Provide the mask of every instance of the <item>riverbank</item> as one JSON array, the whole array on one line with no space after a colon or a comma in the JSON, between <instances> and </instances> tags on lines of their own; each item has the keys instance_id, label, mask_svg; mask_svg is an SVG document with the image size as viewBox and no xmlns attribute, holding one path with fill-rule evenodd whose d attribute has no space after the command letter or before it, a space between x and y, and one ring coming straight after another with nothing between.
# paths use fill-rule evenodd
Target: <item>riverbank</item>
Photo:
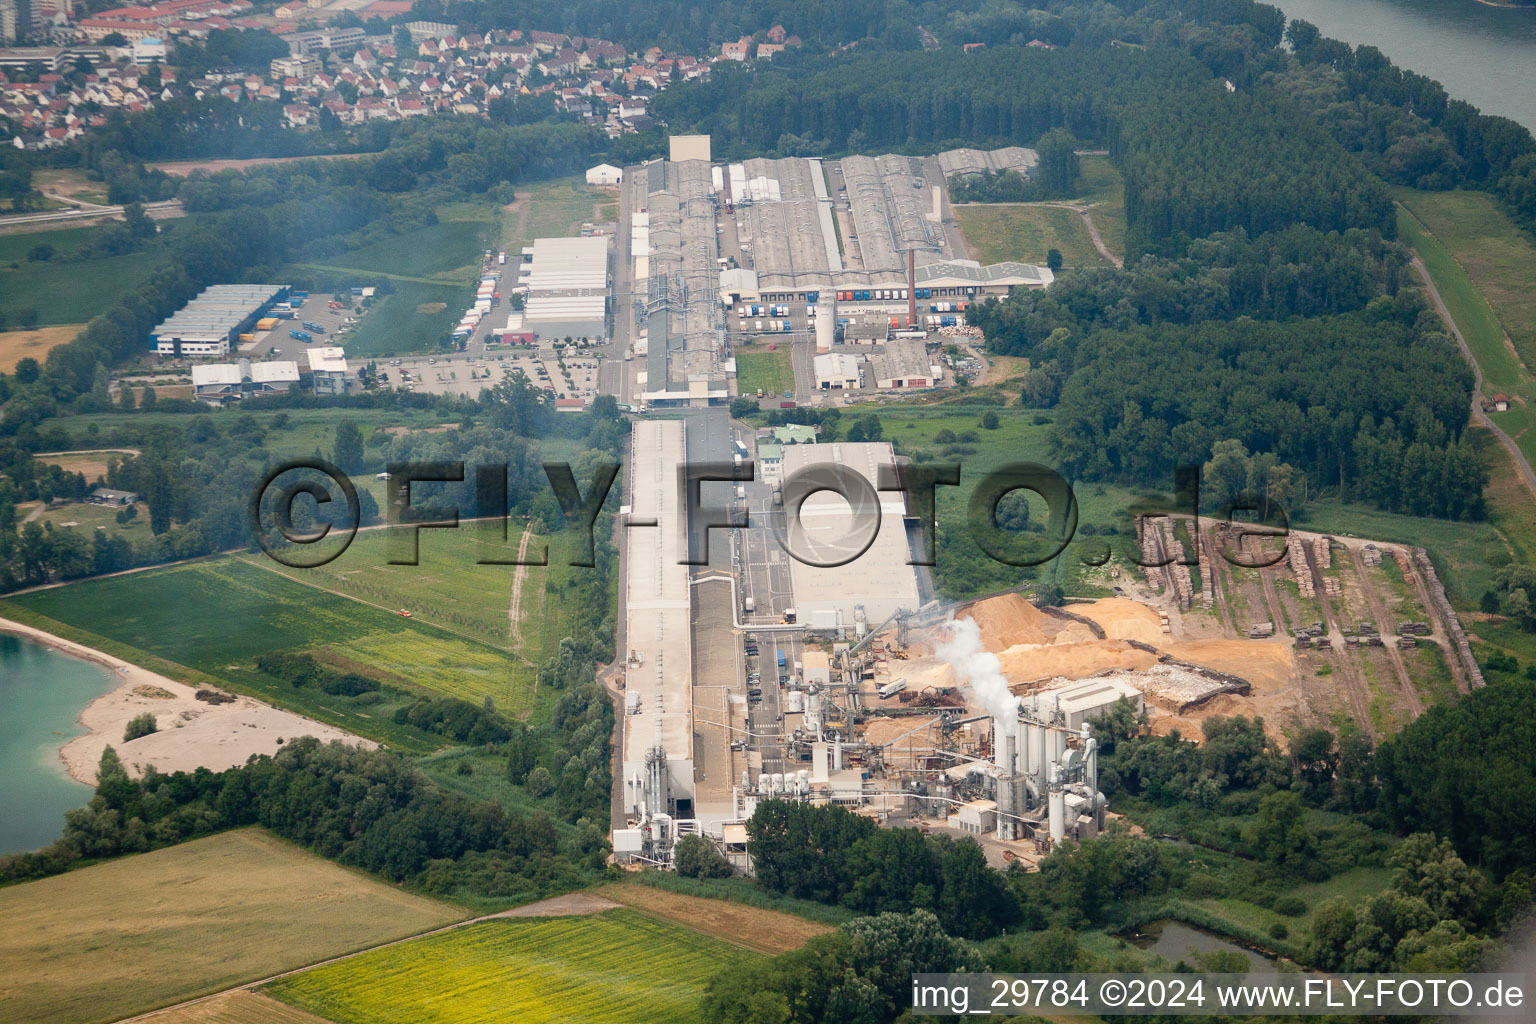
<instances>
[{"instance_id":1,"label":"riverbank","mask_svg":"<svg viewBox=\"0 0 1536 1024\"><path fill-rule=\"evenodd\" d=\"M113 689L87 704L76 719L87 733L67 741L58 754L70 777L94 787L99 760L106 746L114 746L131 775L138 775L150 765L163 772L190 771L202 766L217 772L243 763L254 754L275 754L287 740L311 734L324 742L336 740L373 748L378 744L242 695L227 703L211 704L197 699L194 688L105 653L18 622L0 618L0 632L18 636L58 652L105 667L119 681ZM145 712L154 714L159 731L129 742L122 740L128 721Z\"/></svg>"}]
</instances>

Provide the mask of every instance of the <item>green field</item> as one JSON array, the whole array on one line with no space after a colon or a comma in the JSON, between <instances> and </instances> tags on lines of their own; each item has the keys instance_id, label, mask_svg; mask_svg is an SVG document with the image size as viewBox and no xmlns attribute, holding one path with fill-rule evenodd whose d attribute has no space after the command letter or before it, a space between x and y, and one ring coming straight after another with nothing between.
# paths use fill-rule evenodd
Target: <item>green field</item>
<instances>
[{"instance_id":1,"label":"green field","mask_svg":"<svg viewBox=\"0 0 1536 1024\"><path fill-rule=\"evenodd\" d=\"M794 389L794 375L790 353L786 346L773 350L750 351L739 348L736 353L738 392L743 395L753 395L760 388L765 396L781 395Z\"/></svg>"},{"instance_id":2,"label":"green field","mask_svg":"<svg viewBox=\"0 0 1536 1024\"><path fill-rule=\"evenodd\" d=\"M1063 254L1064 268L1106 267L1111 264L1097 251L1080 214L1064 207L1024 204L968 204L954 207L955 215L975 259L984 264L1008 261L1019 261L1044 266L1049 248L1055 248Z\"/></svg>"},{"instance_id":3,"label":"green field","mask_svg":"<svg viewBox=\"0 0 1536 1024\"><path fill-rule=\"evenodd\" d=\"M116 522L119 509L94 504L74 502L55 506L34 520L40 524L51 522L55 529L73 529L90 541L97 529L102 529L110 536L122 536L134 542L150 542L153 538L147 511L141 506L137 516L123 525ZM23 526L18 519L17 530Z\"/></svg>"},{"instance_id":4,"label":"green field","mask_svg":"<svg viewBox=\"0 0 1536 1024\"><path fill-rule=\"evenodd\" d=\"M466 916L462 909L412 895L310 854L260 830L245 828L35 881L0 889L0 912L7 924L0 932L0 963L6 965L0 987L0 1019L31 1024L82 1024L112 1020L444 925Z\"/></svg>"},{"instance_id":5,"label":"green field","mask_svg":"<svg viewBox=\"0 0 1536 1024\"><path fill-rule=\"evenodd\" d=\"M19 325L24 311L36 311L40 325L83 323L115 304L125 293L147 280L158 263L141 252L78 263L22 261L15 270L8 263L0 264L0 314L10 326Z\"/></svg>"},{"instance_id":6,"label":"green field","mask_svg":"<svg viewBox=\"0 0 1536 1024\"><path fill-rule=\"evenodd\" d=\"M1491 395L1493 388L1520 389L1525 377L1517 360L1504 341L1504 332L1496 315L1457 259L1445 247L1409 210L1399 206L1397 221L1400 236L1417 250L1429 271L1443 300L1482 370Z\"/></svg>"},{"instance_id":7,"label":"green field","mask_svg":"<svg viewBox=\"0 0 1536 1024\"><path fill-rule=\"evenodd\" d=\"M438 278L447 283L467 283L470 277L478 275L479 259L488 238L490 219L488 214L481 220L441 220L436 224L393 236L369 246L351 251L323 261L320 265L341 267L351 270L377 271L409 278Z\"/></svg>"},{"instance_id":8,"label":"green field","mask_svg":"<svg viewBox=\"0 0 1536 1024\"><path fill-rule=\"evenodd\" d=\"M681 1023L699 1021L698 1006L705 982L726 964L751 960L755 954L637 912L619 909L589 916L490 921L368 953L273 982L263 992L340 1024L476 1024L514 1020L616 1024Z\"/></svg>"},{"instance_id":9,"label":"green field","mask_svg":"<svg viewBox=\"0 0 1536 1024\"><path fill-rule=\"evenodd\" d=\"M1507 216L1489 193L1472 191L1419 192L1398 189L1397 198L1448 249L1489 303L1527 368L1536 362L1536 291L1531 282L1532 267L1536 267L1536 246Z\"/></svg>"},{"instance_id":10,"label":"green field","mask_svg":"<svg viewBox=\"0 0 1536 1024\"><path fill-rule=\"evenodd\" d=\"M225 685L362 735L420 753L439 745L388 719L394 705L325 694L312 688L295 688L254 670L257 656L276 650L312 653L341 667L371 672L375 661L400 671L377 673L385 682L424 694L489 695L501 709L518 714L531 707L532 668L511 654L467 635L318 589L238 559L224 558L84 582L25 595L0 604L0 615L16 618L191 683ZM351 665L364 654L371 663Z\"/></svg>"},{"instance_id":11,"label":"green field","mask_svg":"<svg viewBox=\"0 0 1536 1024\"><path fill-rule=\"evenodd\" d=\"M1081 216L1070 209L1034 204L967 204L954 207L956 218L975 259L983 263L1017 260L1044 266L1049 248L1057 248L1063 255L1065 268L1110 266L1095 246ZM1094 222L1107 248L1118 256L1124 256L1126 231L1123 180L1106 156L1087 156L1080 158L1081 174L1075 196L1062 202L1089 207Z\"/></svg>"},{"instance_id":12,"label":"green field","mask_svg":"<svg viewBox=\"0 0 1536 1024\"><path fill-rule=\"evenodd\" d=\"M614 190L586 186L580 177L569 177L517 185L516 200L511 207L501 209L500 249L509 253L509 261L515 259L522 246L531 244L536 237L563 237L578 234L581 223L593 220L599 206L613 205Z\"/></svg>"},{"instance_id":13,"label":"green field","mask_svg":"<svg viewBox=\"0 0 1536 1024\"><path fill-rule=\"evenodd\" d=\"M94 229L89 227L61 228L32 232L0 235L0 265L8 265L13 262L26 262L28 253L37 246L44 244L51 245L56 251L55 259L69 254L82 247L89 241Z\"/></svg>"}]
</instances>

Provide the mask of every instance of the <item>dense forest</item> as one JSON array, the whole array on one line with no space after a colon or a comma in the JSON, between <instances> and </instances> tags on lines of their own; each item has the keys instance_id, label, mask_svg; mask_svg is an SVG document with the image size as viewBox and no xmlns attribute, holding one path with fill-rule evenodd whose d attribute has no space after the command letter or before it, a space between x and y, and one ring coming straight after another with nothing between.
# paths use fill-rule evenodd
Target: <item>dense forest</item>
<instances>
[{"instance_id":1,"label":"dense forest","mask_svg":"<svg viewBox=\"0 0 1536 1024\"><path fill-rule=\"evenodd\" d=\"M1361 313L1283 323L1233 321L1097 332L1084 338L1067 357L1075 368L1061 392L1050 437L1053 452L1066 472L1087 478L1141 481L1170 478L1175 466L1201 464L1217 442L1232 439L1300 468L1316 488L1335 483L1344 494L1389 509L1453 519L1480 517L1486 469L1460 435L1468 416L1471 373L1450 340L1423 327L1417 302L1380 299Z\"/></svg>"},{"instance_id":2,"label":"dense forest","mask_svg":"<svg viewBox=\"0 0 1536 1024\"><path fill-rule=\"evenodd\" d=\"M1300 226L1253 238L1238 230L1190 242L1176 259L1147 256L1120 269L1088 271L1065 278L1044 292L1023 292L974 306L967 319L982 328L993 352L1031 357L1032 367L1022 384L1024 405L1056 408L1051 447L1067 471L1088 478L1144 483L1167 478L1175 465L1201 465L1219 442L1231 441L1302 471L1277 498L1293 508L1310 492L1327 489L1389 509L1450 518L1480 518L1486 471L1461 437L1469 416L1472 371L1408 283L1408 250L1370 230L1326 233Z\"/></svg>"}]
</instances>

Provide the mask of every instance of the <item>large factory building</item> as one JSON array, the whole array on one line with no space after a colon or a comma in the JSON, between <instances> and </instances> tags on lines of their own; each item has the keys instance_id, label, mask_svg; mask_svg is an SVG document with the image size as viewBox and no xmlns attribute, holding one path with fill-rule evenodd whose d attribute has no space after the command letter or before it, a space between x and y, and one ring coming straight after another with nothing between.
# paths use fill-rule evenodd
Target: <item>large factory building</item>
<instances>
[{"instance_id":1,"label":"large factory building","mask_svg":"<svg viewBox=\"0 0 1536 1024\"><path fill-rule=\"evenodd\" d=\"M622 777L625 814L638 824L634 828L614 830L613 842L616 855L635 855L657 846L669 848L675 821L694 817L691 609L688 565L678 563L682 554L684 509L680 506L676 471L686 457L684 425L681 421L638 420L633 429L630 465L633 490L626 536L624 612L626 616L625 712L622 718Z\"/></svg>"},{"instance_id":2,"label":"large factory building","mask_svg":"<svg viewBox=\"0 0 1536 1024\"><path fill-rule=\"evenodd\" d=\"M782 450L783 499L787 518L786 539L797 556L790 559L792 583L799 622L810 629L863 634L859 624L875 627L900 609L914 613L922 603L911 558L905 500L900 490L878 491L883 475L895 476L895 457L890 443L795 444ZM866 482L878 511L878 526L869 525L874 537L861 530L846 498L828 489L805 496L794 517L796 475L809 479L829 471L840 474L850 471Z\"/></svg>"}]
</instances>

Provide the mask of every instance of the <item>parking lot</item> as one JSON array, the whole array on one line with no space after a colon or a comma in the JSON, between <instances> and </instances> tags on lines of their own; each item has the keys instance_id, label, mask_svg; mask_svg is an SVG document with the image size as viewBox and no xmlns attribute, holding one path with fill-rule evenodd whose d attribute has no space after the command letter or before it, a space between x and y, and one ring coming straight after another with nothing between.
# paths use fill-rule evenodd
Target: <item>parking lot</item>
<instances>
[{"instance_id":1,"label":"parking lot","mask_svg":"<svg viewBox=\"0 0 1536 1024\"><path fill-rule=\"evenodd\" d=\"M371 315L368 308L361 306L361 298L353 297L350 304L344 304L340 310L330 309L331 293L312 293L299 305L293 319L280 319L274 328L266 332L256 331L254 341L242 343L239 348L240 355L255 359L293 360L302 367L306 364L302 353L314 346L339 345L345 347L347 337L354 325L346 321L360 322L363 317ZM313 342L308 344L289 335L295 330L312 335ZM306 321L319 325L321 331L308 330L301 325Z\"/></svg>"},{"instance_id":2,"label":"parking lot","mask_svg":"<svg viewBox=\"0 0 1536 1024\"><path fill-rule=\"evenodd\" d=\"M414 392L430 394L448 394L477 397L482 389L490 388L520 371L537 386L552 392L556 399L580 399L588 403L597 392L599 379L598 361L595 357L566 355L564 374L552 347L534 351L525 349L498 351L493 349L483 355L470 352L439 356L414 356L378 361L377 365L390 386L403 386Z\"/></svg>"}]
</instances>

